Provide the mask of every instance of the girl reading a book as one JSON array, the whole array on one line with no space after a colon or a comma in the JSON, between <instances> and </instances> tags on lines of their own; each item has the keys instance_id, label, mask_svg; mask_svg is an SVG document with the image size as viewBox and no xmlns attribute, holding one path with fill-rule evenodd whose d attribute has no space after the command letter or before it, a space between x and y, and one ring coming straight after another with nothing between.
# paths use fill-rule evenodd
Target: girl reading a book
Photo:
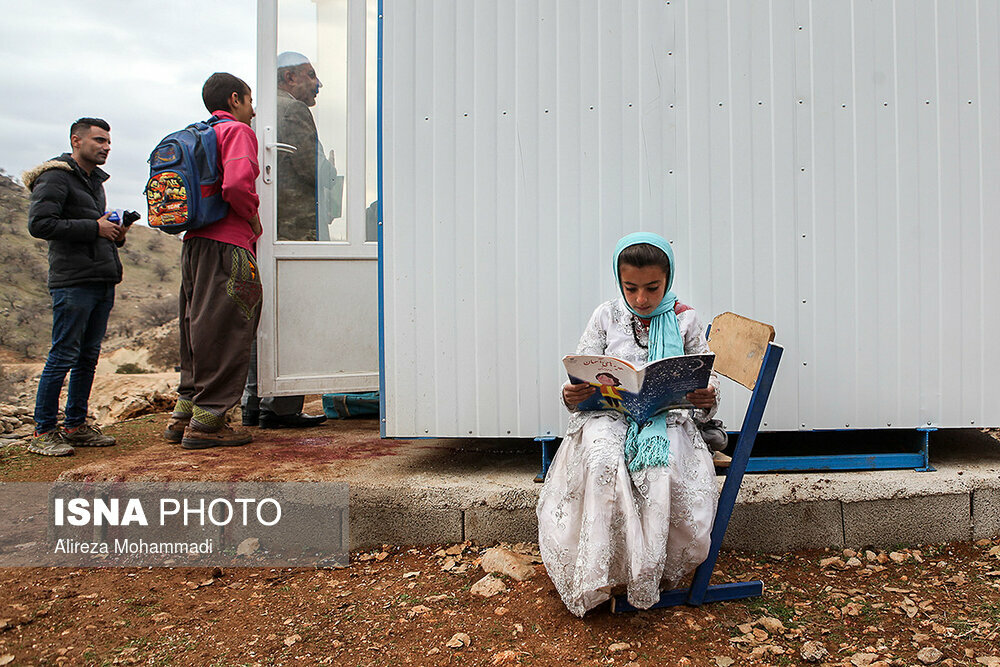
<instances>
[{"instance_id":1,"label":"girl reading a book","mask_svg":"<svg viewBox=\"0 0 1000 667\"><path fill-rule=\"evenodd\" d=\"M576 406L594 394L595 388L587 383L563 385L562 398L571 415L567 433L549 469L537 506L540 551L549 574L568 610L579 617L616 594L625 593L633 606L646 609L658 601L662 589L674 586L707 557L717 500L716 480L711 454L696 424L712 417L718 405L718 379L713 375L709 387L692 392L686 397L697 409L664 411L642 424L611 410L577 411ZM580 340L576 354L613 356L638 364L671 356L709 352L703 327L694 310L678 302L670 289L675 275L672 248L660 235L636 232L619 240L612 261L621 296L597 306Z\"/></svg>"}]
</instances>

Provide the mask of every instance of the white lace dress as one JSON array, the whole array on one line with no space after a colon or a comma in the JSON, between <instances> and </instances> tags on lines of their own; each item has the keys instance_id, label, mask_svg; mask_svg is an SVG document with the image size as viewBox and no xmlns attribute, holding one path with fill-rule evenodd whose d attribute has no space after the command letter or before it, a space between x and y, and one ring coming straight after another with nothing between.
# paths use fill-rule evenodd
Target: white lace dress
<instances>
[{"instance_id":1,"label":"white lace dress","mask_svg":"<svg viewBox=\"0 0 1000 667\"><path fill-rule=\"evenodd\" d=\"M569 611L580 617L615 594L626 592L631 605L646 609L659 600L661 588L673 586L707 557L717 501L717 485L711 454L692 418L709 419L714 409L706 416L703 411L673 410L667 418L670 443L669 465L629 473L624 457L625 419L614 411L572 412L566 435L552 462L537 505L540 551L548 573ZM606 354L632 362L646 362L648 331L640 327L620 298L602 304L594 312L577 348L577 354ZM681 308L677 318L686 353L708 352L704 330L694 310ZM712 383L718 392L718 379L713 376Z\"/></svg>"}]
</instances>

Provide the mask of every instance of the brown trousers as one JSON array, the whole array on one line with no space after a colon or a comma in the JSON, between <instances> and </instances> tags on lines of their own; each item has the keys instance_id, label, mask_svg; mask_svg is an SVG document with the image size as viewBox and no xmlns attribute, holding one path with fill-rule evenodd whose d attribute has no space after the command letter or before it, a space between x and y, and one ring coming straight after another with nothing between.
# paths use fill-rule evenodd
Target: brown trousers
<instances>
[{"instance_id":1,"label":"brown trousers","mask_svg":"<svg viewBox=\"0 0 1000 667\"><path fill-rule=\"evenodd\" d=\"M192 425L201 430L216 431L224 425L226 412L239 402L247 375L250 351L260 316L262 288L256 260L250 252L237 246L205 238L193 238L183 241L181 264L182 280L179 298L181 372L178 401L173 412L175 416L192 415Z\"/></svg>"}]
</instances>

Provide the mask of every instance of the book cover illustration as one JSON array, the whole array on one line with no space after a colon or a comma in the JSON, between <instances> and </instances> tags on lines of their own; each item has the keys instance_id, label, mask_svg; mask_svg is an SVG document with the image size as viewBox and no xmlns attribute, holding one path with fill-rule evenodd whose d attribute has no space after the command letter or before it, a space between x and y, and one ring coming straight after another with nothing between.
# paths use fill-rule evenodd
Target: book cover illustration
<instances>
[{"instance_id":1,"label":"book cover illustration","mask_svg":"<svg viewBox=\"0 0 1000 667\"><path fill-rule=\"evenodd\" d=\"M712 353L666 357L637 367L630 363L614 357L598 355L567 355L562 360L572 383L590 383L598 391L577 407L581 410L615 410L630 416L640 424L662 410L693 408L685 394L708 385L715 357Z\"/></svg>"}]
</instances>

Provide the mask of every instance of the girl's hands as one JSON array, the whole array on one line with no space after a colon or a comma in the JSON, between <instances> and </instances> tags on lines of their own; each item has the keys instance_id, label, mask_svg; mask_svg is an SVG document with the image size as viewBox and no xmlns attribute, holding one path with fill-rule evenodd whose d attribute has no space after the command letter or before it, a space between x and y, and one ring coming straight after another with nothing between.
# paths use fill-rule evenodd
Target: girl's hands
<instances>
[{"instance_id":1,"label":"girl's hands","mask_svg":"<svg viewBox=\"0 0 1000 667\"><path fill-rule=\"evenodd\" d=\"M686 399L692 403L697 408L709 410L715 406L716 400L716 391L714 387L710 386L709 387L695 390L686 395Z\"/></svg>"},{"instance_id":2,"label":"girl's hands","mask_svg":"<svg viewBox=\"0 0 1000 667\"><path fill-rule=\"evenodd\" d=\"M591 385L587 383L579 384L567 384L563 385L562 394L564 403L569 406L574 406L584 401L594 394L595 388Z\"/></svg>"}]
</instances>

